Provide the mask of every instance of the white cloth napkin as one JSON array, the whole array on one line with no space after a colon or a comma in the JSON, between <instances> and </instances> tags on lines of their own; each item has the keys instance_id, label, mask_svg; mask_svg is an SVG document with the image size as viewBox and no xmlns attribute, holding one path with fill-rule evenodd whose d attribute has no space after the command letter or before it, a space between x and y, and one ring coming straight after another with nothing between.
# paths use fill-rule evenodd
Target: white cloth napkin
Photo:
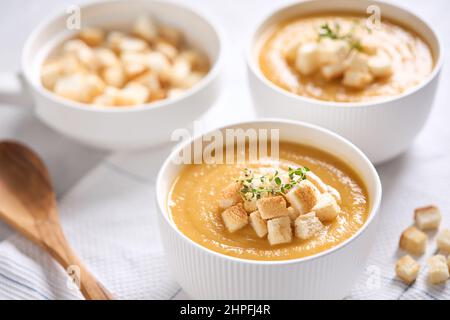
<instances>
[{"instance_id":1,"label":"white cloth napkin","mask_svg":"<svg viewBox=\"0 0 450 320\"><path fill-rule=\"evenodd\" d=\"M168 153L168 149L151 152L123 155L115 155L107 159L81 180L60 202L59 207L63 226L68 239L90 269L111 292L121 299L170 299L180 296L181 289L168 272L158 234L154 198L154 184L157 171L163 159ZM397 243L400 232L412 222L411 205L404 205L400 199L415 197L419 199L423 193L423 188L413 184L400 188L401 193L396 193L394 200L389 190L395 182L395 176L390 173L392 166L383 167L385 190L385 203L399 211L395 212L382 210L378 236L370 257L366 271L359 279L348 299L450 299L449 284L440 286L430 286L426 284L426 272L422 271L421 275L414 285L408 287L394 278L394 265L398 256ZM15 235L0 244L0 298L9 299L78 299L82 298L78 291L67 285L67 278L64 272L48 255L19 235ZM422 262L435 251L432 244ZM444 224L449 222L446 216Z\"/></svg>"}]
</instances>

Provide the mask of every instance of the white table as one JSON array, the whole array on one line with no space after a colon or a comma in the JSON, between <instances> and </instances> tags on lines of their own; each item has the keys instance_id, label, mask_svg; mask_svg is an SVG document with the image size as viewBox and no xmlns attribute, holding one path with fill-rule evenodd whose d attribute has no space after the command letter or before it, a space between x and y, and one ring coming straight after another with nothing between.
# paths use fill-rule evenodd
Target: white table
<instances>
[{"instance_id":1,"label":"white table","mask_svg":"<svg viewBox=\"0 0 450 320\"><path fill-rule=\"evenodd\" d=\"M450 203L450 109L448 105L450 98L450 65L446 64L443 69L440 86L433 111L427 124L412 147L404 154L396 159L378 167L384 190L382 213L393 212L399 215L412 215L412 209L420 205L435 202L441 207L445 216L449 219ZM189 0L189 5L200 8L222 25L226 36L226 55L225 82L222 94L218 102L206 116L208 128L237 120L253 118L253 111L247 85L245 62L243 56L246 30L255 20L282 1L264 0L229 1L211 0ZM0 139L8 138L19 140L29 145L42 156L49 168L58 197L62 196L82 177L109 153L81 145L56 133L41 123L34 117L29 108L6 104L0 98ZM0 54L0 73L15 72L19 71L21 50L27 36L35 26L47 16L72 4L86 1L63 0L19 0L0 2L0 38L3 42ZM443 14L450 11L450 2L445 0L420 0L400 1L403 6L410 8L432 22L436 29L446 35L450 29L450 20ZM401 189L412 184L420 184L423 188L423 194L414 198L398 197ZM0 242L14 232L0 222ZM443 39L448 62L450 59L450 40L447 36Z\"/></svg>"}]
</instances>

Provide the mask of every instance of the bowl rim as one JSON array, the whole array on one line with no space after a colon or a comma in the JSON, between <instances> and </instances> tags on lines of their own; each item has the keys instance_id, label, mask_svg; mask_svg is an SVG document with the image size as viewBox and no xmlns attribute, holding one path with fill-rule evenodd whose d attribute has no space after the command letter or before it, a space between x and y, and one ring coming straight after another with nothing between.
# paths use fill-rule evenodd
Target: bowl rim
<instances>
[{"instance_id":1,"label":"bowl rim","mask_svg":"<svg viewBox=\"0 0 450 320\"><path fill-rule=\"evenodd\" d=\"M74 101L58 96L37 83L31 77L26 61L30 54L31 45L40 34L53 22L64 14L59 11L44 19L29 35L22 50L21 59L21 72L29 85L40 94L64 107L87 112L110 113L132 113L141 111L152 110L163 108L189 98L208 87L219 76L224 60L224 48L225 38L223 29L218 24L214 22L213 16L207 14L202 10L196 7L188 6L174 0L151 0L151 2L158 3L162 5L174 6L182 9L188 11L199 18L204 20L211 27L217 38L219 47L217 56L212 66L206 75L196 84L178 96L173 98L133 106L119 107L98 106ZM94 6L106 6L115 3L133 2L137 4L147 2L143 0L112 0L108 1L100 0L94 0L78 5L80 10Z\"/></svg>"},{"instance_id":2,"label":"bowl rim","mask_svg":"<svg viewBox=\"0 0 450 320\"><path fill-rule=\"evenodd\" d=\"M374 166L363 152L348 140L330 130L311 124L299 121L275 118L265 118L256 120L240 121L225 125L207 132L199 134L176 146L164 162L157 175L155 189L156 204L158 213L161 217L179 237L192 246L207 254L211 254L217 258L230 261L236 263L252 264L268 266L273 265L289 265L308 262L307 261L321 258L341 250L362 235L371 224L373 224L380 210L382 195L382 187L380 178ZM177 228L174 222L170 219L168 211L166 207L168 193L161 197L159 196L161 185L168 167L171 165L171 161L179 151L203 136L217 130L223 130L227 128L253 124L255 125L268 123L282 125L291 125L298 126L321 132L345 144L353 150L365 163L367 167L369 175L374 178L375 188L373 199L371 199L372 205L369 215L363 226L355 233L347 239L333 247L315 254L308 256L299 258L282 260L257 260L240 258L227 255L205 247L192 240ZM160 202L160 198L163 198L163 203Z\"/></svg>"},{"instance_id":3,"label":"bowl rim","mask_svg":"<svg viewBox=\"0 0 450 320\"><path fill-rule=\"evenodd\" d=\"M297 0L294 2L280 5L274 8L260 18L252 27L247 37L245 52L245 58L247 66L251 73L268 88L284 96L314 105L314 107L333 108L355 108L377 106L386 103L394 102L410 95L420 90L434 80L441 71L445 55L441 32L440 34L425 18L401 5L375 0L363 0L372 5L377 5L394 8L403 11L424 24L431 32L436 39L437 48L436 52L438 58L430 74L418 84L397 95L382 97L378 99L366 101L348 102L326 101L298 95L282 88L273 83L263 75L256 63L254 61L252 52L256 41L256 33L264 23L277 14L288 9L314 2L321 1L326 5L318 10L326 12L328 5L334 2L318 0Z\"/></svg>"}]
</instances>

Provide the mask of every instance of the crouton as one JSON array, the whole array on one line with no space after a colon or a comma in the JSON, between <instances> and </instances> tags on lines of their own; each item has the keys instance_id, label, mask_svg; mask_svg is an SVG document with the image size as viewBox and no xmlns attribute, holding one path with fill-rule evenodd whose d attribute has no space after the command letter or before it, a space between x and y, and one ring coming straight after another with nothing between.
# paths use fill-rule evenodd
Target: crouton
<instances>
[{"instance_id":1,"label":"crouton","mask_svg":"<svg viewBox=\"0 0 450 320\"><path fill-rule=\"evenodd\" d=\"M290 217L292 224L294 223L296 218L300 215L298 211L292 207L289 207L287 208L288 212L288 216Z\"/></svg>"},{"instance_id":2,"label":"crouton","mask_svg":"<svg viewBox=\"0 0 450 320\"><path fill-rule=\"evenodd\" d=\"M173 60L177 57L178 53L178 49L176 47L169 43L165 41L158 41L156 44L155 49L166 56L168 58L171 60Z\"/></svg>"},{"instance_id":3,"label":"crouton","mask_svg":"<svg viewBox=\"0 0 450 320\"><path fill-rule=\"evenodd\" d=\"M342 202L341 196L339 192L340 191L338 191L334 188L329 185L327 185L327 192L333 196L334 197L338 204Z\"/></svg>"},{"instance_id":4,"label":"crouton","mask_svg":"<svg viewBox=\"0 0 450 320\"><path fill-rule=\"evenodd\" d=\"M361 53L356 51L352 51L352 52L349 56L346 62L347 65L349 70L355 71L359 71L364 73L369 72L369 60L366 54Z\"/></svg>"},{"instance_id":5,"label":"crouton","mask_svg":"<svg viewBox=\"0 0 450 320\"><path fill-rule=\"evenodd\" d=\"M410 255L405 255L398 260L395 267L395 270L397 277L407 284L409 284L413 283L416 279L420 270L420 264L415 261Z\"/></svg>"},{"instance_id":6,"label":"crouton","mask_svg":"<svg viewBox=\"0 0 450 320\"><path fill-rule=\"evenodd\" d=\"M59 95L66 98L76 101L80 102L85 103L91 102L96 96L101 94L105 86L103 82L100 78L95 75L91 74L73 74L75 75L66 76L58 79L55 84L54 88L54 92Z\"/></svg>"},{"instance_id":7,"label":"crouton","mask_svg":"<svg viewBox=\"0 0 450 320\"><path fill-rule=\"evenodd\" d=\"M286 194L286 198L289 203L300 213L298 214L304 214L310 211L317 204L319 195L320 194L318 190L309 180L304 180L299 183L291 190Z\"/></svg>"},{"instance_id":8,"label":"crouton","mask_svg":"<svg viewBox=\"0 0 450 320\"><path fill-rule=\"evenodd\" d=\"M163 26L159 26L158 32L161 37L173 45L178 47L181 43L183 40L183 36L181 32L175 28L165 25L161 25Z\"/></svg>"},{"instance_id":9,"label":"crouton","mask_svg":"<svg viewBox=\"0 0 450 320\"><path fill-rule=\"evenodd\" d=\"M119 64L119 60L118 58L113 51L107 48L98 48L94 51L97 58L97 62L101 68L110 67Z\"/></svg>"},{"instance_id":10,"label":"crouton","mask_svg":"<svg viewBox=\"0 0 450 320\"><path fill-rule=\"evenodd\" d=\"M283 56L286 60L287 62L291 64L295 64L295 60L296 60L299 47L301 43L297 40L293 41L292 41L281 48L281 51Z\"/></svg>"},{"instance_id":11,"label":"crouton","mask_svg":"<svg viewBox=\"0 0 450 320\"><path fill-rule=\"evenodd\" d=\"M146 62L151 71L155 72L159 75L163 73L169 73L171 69L171 65L167 57L163 54L159 52L151 52L146 55Z\"/></svg>"},{"instance_id":12,"label":"crouton","mask_svg":"<svg viewBox=\"0 0 450 320\"><path fill-rule=\"evenodd\" d=\"M449 277L449 270L446 259L443 255L435 255L428 259L428 279L430 283L434 284L438 284L447 281Z\"/></svg>"},{"instance_id":13,"label":"crouton","mask_svg":"<svg viewBox=\"0 0 450 320\"><path fill-rule=\"evenodd\" d=\"M404 231L401 236L399 244L400 248L412 254L417 256L421 255L425 252L426 248L427 240L427 235L415 227L411 226Z\"/></svg>"},{"instance_id":14,"label":"crouton","mask_svg":"<svg viewBox=\"0 0 450 320\"><path fill-rule=\"evenodd\" d=\"M312 208L319 220L323 222L326 221L331 221L337 217L340 212L340 208L336 200L332 195L328 193L324 193L319 196L317 204Z\"/></svg>"},{"instance_id":15,"label":"crouton","mask_svg":"<svg viewBox=\"0 0 450 320\"><path fill-rule=\"evenodd\" d=\"M315 187L319 190L320 193L324 193L327 192L327 185L322 181L323 180L311 171L308 171L306 174L307 180L308 180L313 183Z\"/></svg>"},{"instance_id":16,"label":"crouton","mask_svg":"<svg viewBox=\"0 0 450 320\"><path fill-rule=\"evenodd\" d=\"M369 69L372 74L376 77L387 77L391 75L392 73L392 67L391 62L388 57L384 56L374 56L369 59L368 64Z\"/></svg>"},{"instance_id":17,"label":"crouton","mask_svg":"<svg viewBox=\"0 0 450 320\"><path fill-rule=\"evenodd\" d=\"M445 229L441 231L440 231L436 239L437 245L440 251L447 253L450 253L450 229Z\"/></svg>"},{"instance_id":18,"label":"crouton","mask_svg":"<svg viewBox=\"0 0 450 320\"><path fill-rule=\"evenodd\" d=\"M221 193L221 198L219 201L219 207L223 209L227 208L242 202L243 201L240 192L242 186L239 182L234 182L223 189Z\"/></svg>"},{"instance_id":19,"label":"crouton","mask_svg":"<svg viewBox=\"0 0 450 320\"><path fill-rule=\"evenodd\" d=\"M290 222L290 218L288 216L284 216L280 217L274 219L268 220L267 224L268 232L268 238L270 245L274 245L292 242L292 230Z\"/></svg>"},{"instance_id":20,"label":"crouton","mask_svg":"<svg viewBox=\"0 0 450 320\"><path fill-rule=\"evenodd\" d=\"M297 55L295 61L295 67L301 74L305 75L309 75L313 73L317 70L318 66L318 47L317 43L311 42L310 43L306 43L299 46L297 50Z\"/></svg>"},{"instance_id":21,"label":"crouton","mask_svg":"<svg viewBox=\"0 0 450 320\"><path fill-rule=\"evenodd\" d=\"M121 90L116 103L119 106L136 105L145 103L148 99L150 94L147 88L141 84L137 83L130 82Z\"/></svg>"},{"instance_id":22,"label":"crouton","mask_svg":"<svg viewBox=\"0 0 450 320\"><path fill-rule=\"evenodd\" d=\"M155 40L158 34L158 30L156 26L150 17L146 16L139 16L133 25L132 30L134 34L149 42Z\"/></svg>"},{"instance_id":23,"label":"crouton","mask_svg":"<svg viewBox=\"0 0 450 320\"><path fill-rule=\"evenodd\" d=\"M441 215L438 207L432 205L429 206L423 207L415 209L414 216L415 222L418 228L422 230L434 229L438 229L439 225L441 221Z\"/></svg>"},{"instance_id":24,"label":"crouton","mask_svg":"<svg viewBox=\"0 0 450 320\"><path fill-rule=\"evenodd\" d=\"M318 54L319 60L321 64L335 64L343 61L346 57L350 51L349 43L343 40L338 40L324 39L319 43Z\"/></svg>"},{"instance_id":25,"label":"crouton","mask_svg":"<svg viewBox=\"0 0 450 320\"><path fill-rule=\"evenodd\" d=\"M62 75L62 66L60 62L61 61L52 61L54 62L50 62L43 65L41 71L41 80L44 87L52 91L57 81Z\"/></svg>"},{"instance_id":26,"label":"crouton","mask_svg":"<svg viewBox=\"0 0 450 320\"><path fill-rule=\"evenodd\" d=\"M315 212L311 212L306 214L298 216L295 221L295 235L299 238L305 240L311 238L323 229L323 225L319 219L316 216Z\"/></svg>"},{"instance_id":27,"label":"crouton","mask_svg":"<svg viewBox=\"0 0 450 320\"><path fill-rule=\"evenodd\" d=\"M89 27L81 30L78 35L78 39L79 38L83 41L90 46L96 46L100 45L103 41L105 36L105 32L102 29L98 28Z\"/></svg>"},{"instance_id":28,"label":"crouton","mask_svg":"<svg viewBox=\"0 0 450 320\"><path fill-rule=\"evenodd\" d=\"M119 50L119 46L120 42L127 36L123 33L118 31L113 31L108 33L106 42L107 42L108 47L112 50L118 52Z\"/></svg>"},{"instance_id":29,"label":"crouton","mask_svg":"<svg viewBox=\"0 0 450 320\"><path fill-rule=\"evenodd\" d=\"M259 211L262 218L267 220L268 219L276 218L277 217L288 216L288 211L286 206L286 202L283 196L276 196L272 197L268 197L260 199L256 201L258 211Z\"/></svg>"},{"instance_id":30,"label":"crouton","mask_svg":"<svg viewBox=\"0 0 450 320\"><path fill-rule=\"evenodd\" d=\"M248 216L241 203L230 207L224 210L221 215L226 228L231 233L232 233L244 227L248 224Z\"/></svg>"},{"instance_id":31,"label":"crouton","mask_svg":"<svg viewBox=\"0 0 450 320\"><path fill-rule=\"evenodd\" d=\"M369 55L373 55L377 53L379 45L376 40L372 37L363 37L361 40L361 47L363 52Z\"/></svg>"},{"instance_id":32,"label":"crouton","mask_svg":"<svg viewBox=\"0 0 450 320\"><path fill-rule=\"evenodd\" d=\"M141 52L147 49L148 49L148 44L144 41L140 39L136 38L130 37L125 36L124 38L120 39L118 43L118 47L119 51L124 52Z\"/></svg>"},{"instance_id":33,"label":"crouton","mask_svg":"<svg viewBox=\"0 0 450 320\"><path fill-rule=\"evenodd\" d=\"M249 215L250 225L252 226L258 237L262 238L263 237L268 233L267 225L266 221L262 219L259 212L258 211L254 211Z\"/></svg>"},{"instance_id":34,"label":"crouton","mask_svg":"<svg viewBox=\"0 0 450 320\"><path fill-rule=\"evenodd\" d=\"M367 71L361 71L349 69L345 71L343 80L342 82L345 86L357 89L361 89L365 87L373 81L373 76Z\"/></svg>"},{"instance_id":35,"label":"crouton","mask_svg":"<svg viewBox=\"0 0 450 320\"><path fill-rule=\"evenodd\" d=\"M338 62L333 64L328 64L321 67L320 71L322 75L325 79L329 81L338 78L342 76L346 68L346 65L342 62Z\"/></svg>"},{"instance_id":36,"label":"crouton","mask_svg":"<svg viewBox=\"0 0 450 320\"><path fill-rule=\"evenodd\" d=\"M255 200L244 201L244 206L245 210L249 213L253 212L257 210L256 200L254 199Z\"/></svg>"},{"instance_id":37,"label":"crouton","mask_svg":"<svg viewBox=\"0 0 450 320\"><path fill-rule=\"evenodd\" d=\"M117 64L106 68L102 71L101 75L103 80L107 85L112 86L117 88L121 88L125 83L126 81L126 77L125 72L121 65Z\"/></svg>"}]
</instances>

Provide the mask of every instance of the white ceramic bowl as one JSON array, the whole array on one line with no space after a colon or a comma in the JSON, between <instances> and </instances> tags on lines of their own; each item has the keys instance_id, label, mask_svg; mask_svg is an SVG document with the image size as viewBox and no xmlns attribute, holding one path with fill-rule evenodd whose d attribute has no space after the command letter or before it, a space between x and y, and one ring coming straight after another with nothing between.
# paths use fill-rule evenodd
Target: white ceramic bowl
<instances>
[{"instance_id":1,"label":"white ceramic bowl","mask_svg":"<svg viewBox=\"0 0 450 320\"><path fill-rule=\"evenodd\" d=\"M342 159L358 172L366 185L370 201L370 214L364 226L352 237L334 248L306 258L282 261L265 261L245 260L224 255L210 250L194 242L179 231L169 216L167 205L169 190L183 166L174 163L177 154L187 145L193 145L199 137L176 149L164 163L157 177L156 194L161 236L170 268L176 279L190 297L201 299L339 299L348 294L357 276L363 271L365 263L375 237L377 217L381 199L381 185L377 172L366 156L350 142L331 132L313 125L292 121L271 119L258 121L240 123L220 129L223 133L226 128L247 128L266 129L275 128L280 129L280 141L289 141L310 145L328 152Z\"/></svg>"},{"instance_id":2,"label":"white ceramic bowl","mask_svg":"<svg viewBox=\"0 0 450 320\"><path fill-rule=\"evenodd\" d=\"M333 1L323 0L303 1L280 8L262 20L252 32L246 52L250 87L256 110L260 116L285 118L304 121L322 126L337 132L351 141L356 145L375 163L381 163L398 155L407 149L423 126L431 110L443 61L442 44L433 28L423 20L409 11L392 4L368 0L337 0ZM377 5L381 10L381 18L390 18L417 32L430 46L435 59L435 66L433 72L419 85L397 96L390 97L373 102L343 103L322 101L296 95L278 87L267 79L260 70L257 58L262 42L261 35L275 23L299 16L327 12L354 12L365 15L369 5Z\"/></svg>"},{"instance_id":3,"label":"white ceramic bowl","mask_svg":"<svg viewBox=\"0 0 450 320\"><path fill-rule=\"evenodd\" d=\"M149 147L169 141L172 131L177 128L189 127L193 121L201 116L213 103L219 92L219 71L222 59L222 42L220 33L213 23L195 11L184 6L166 1L144 0L125 1L126 0L102 1L81 6L81 27L98 26L112 29L129 27L138 16L146 13L150 14L163 24L171 25L181 30L189 43L205 52L212 63L212 67L208 75L192 88L179 97L149 104L127 108L103 108L83 105L57 96L43 87L40 81L40 69L43 61L51 50L64 39L71 36L75 31L71 31L66 28L66 21L69 15L63 12L57 16L46 21L31 34L24 48L22 60L22 71L35 102L35 112L42 121L55 130L86 144L107 149L129 149Z\"/></svg>"}]
</instances>

